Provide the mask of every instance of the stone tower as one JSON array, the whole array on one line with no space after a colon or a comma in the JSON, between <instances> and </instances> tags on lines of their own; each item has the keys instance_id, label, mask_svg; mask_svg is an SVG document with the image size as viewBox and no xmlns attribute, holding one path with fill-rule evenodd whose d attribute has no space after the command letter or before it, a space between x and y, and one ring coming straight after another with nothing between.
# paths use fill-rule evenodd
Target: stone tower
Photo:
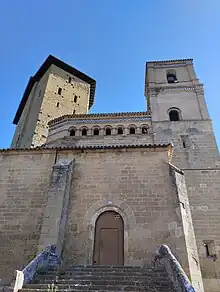
<instances>
[{"instance_id":1,"label":"stone tower","mask_svg":"<svg viewBox=\"0 0 220 292\"><path fill-rule=\"evenodd\" d=\"M49 245L55 245L57 256L61 256L64 267L88 265L103 266L147 266L152 260L157 249L162 245L168 245L190 279L196 291L203 291L203 283L207 292L219 292L220 270L220 177L219 156L211 121L205 101L203 86L196 76L192 59L147 62L146 73L146 94L149 110L141 112L101 113L87 114L93 102L95 91L95 81L82 73L49 55L47 60L30 80L14 120L17 127L11 149L0 149L0 280L0 290L2 283L9 284L15 268L31 273L36 266L32 259ZM171 278L182 279L182 271L178 277L176 267L172 264L168 268ZM33 269L23 269L31 261ZM124 281L120 287L112 290L117 291L125 288Z\"/></svg>"},{"instance_id":2,"label":"stone tower","mask_svg":"<svg viewBox=\"0 0 220 292\"><path fill-rule=\"evenodd\" d=\"M219 291L218 281L220 272L220 266L218 256L220 241L218 232L220 219L219 211L220 207L219 194L220 175L219 158L219 154L211 121L206 105L203 87L195 73L192 59L177 60L148 62L146 66L146 71L145 94L147 98L148 108L151 113L152 120L153 138L153 144L172 142L174 147L174 151L172 159L172 164L178 167L183 171L186 181L187 189L198 251L204 286L210 291ZM181 201L183 208L185 208L185 204Z\"/></svg>"},{"instance_id":3,"label":"stone tower","mask_svg":"<svg viewBox=\"0 0 220 292\"><path fill-rule=\"evenodd\" d=\"M145 94L147 97L148 109L151 113L154 135L154 143L163 143L168 141L173 142L175 149L173 160L174 164L182 169L191 168L212 167L216 167L218 158L218 151L210 117L207 108L204 95L203 87L196 75L193 65L193 59L177 60L148 62L146 68Z\"/></svg>"},{"instance_id":4,"label":"stone tower","mask_svg":"<svg viewBox=\"0 0 220 292\"><path fill-rule=\"evenodd\" d=\"M11 145L12 148L27 148L39 146L45 143L48 135L48 121L66 114L86 114L93 104L94 100L96 81L83 73L54 57L50 55L45 61L33 77L30 78L15 116L13 123L17 125Z\"/></svg>"}]
</instances>

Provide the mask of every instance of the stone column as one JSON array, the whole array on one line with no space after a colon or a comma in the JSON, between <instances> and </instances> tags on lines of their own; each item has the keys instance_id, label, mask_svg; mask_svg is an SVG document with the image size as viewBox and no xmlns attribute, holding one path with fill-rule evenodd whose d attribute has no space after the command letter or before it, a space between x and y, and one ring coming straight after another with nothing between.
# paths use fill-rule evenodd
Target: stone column
<instances>
[{"instance_id":1,"label":"stone column","mask_svg":"<svg viewBox=\"0 0 220 292\"><path fill-rule=\"evenodd\" d=\"M63 245L64 235L67 218L68 207L69 201L71 182L72 175L74 164L74 160L59 160L53 167L52 173L51 180L48 192L48 198L47 205L45 211L44 216L38 248L38 253L44 249L49 245L54 244L57 246L57 254L60 255L62 251Z\"/></svg>"}]
</instances>

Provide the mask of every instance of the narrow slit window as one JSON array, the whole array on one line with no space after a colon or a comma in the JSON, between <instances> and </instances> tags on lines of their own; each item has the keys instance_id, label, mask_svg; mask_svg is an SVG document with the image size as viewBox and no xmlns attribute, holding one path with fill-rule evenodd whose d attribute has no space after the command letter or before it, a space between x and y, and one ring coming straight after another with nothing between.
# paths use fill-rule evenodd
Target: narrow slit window
<instances>
[{"instance_id":1,"label":"narrow slit window","mask_svg":"<svg viewBox=\"0 0 220 292\"><path fill-rule=\"evenodd\" d=\"M95 128L93 132L94 135L99 135L99 129L97 128Z\"/></svg>"},{"instance_id":2,"label":"narrow slit window","mask_svg":"<svg viewBox=\"0 0 220 292\"><path fill-rule=\"evenodd\" d=\"M68 79L68 80L70 84L72 80L70 76Z\"/></svg>"},{"instance_id":3,"label":"narrow slit window","mask_svg":"<svg viewBox=\"0 0 220 292\"><path fill-rule=\"evenodd\" d=\"M179 137L181 137L183 148L187 148L189 144L188 137L188 135L182 135Z\"/></svg>"},{"instance_id":4,"label":"narrow slit window","mask_svg":"<svg viewBox=\"0 0 220 292\"><path fill-rule=\"evenodd\" d=\"M59 87L58 90L58 95L61 95L62 93L62 88Z\"/></svg>"},{"instance_id":5,"label":"narrow slit window","mask_svg":"<svg viewBox=\"0 0 220 292\"><path fill-rule=\"evenodd\" d=\"M210 257L208 258L213 258L215 261L216 259L217 258L215 249L214 242L213 240L206 240L208 241L203 241L204 246L205 250L205 254L207 258Z\"/></svg>"},{"instance_id":6,"label":"narrow slit window","mask_svg":"<svg viewBox=\"0 0 220 292\"><path fill-rule=\"evenodd\" d=\"M16 144L17 146L20 141L20 136L19 134L17 140Z\"/></svg>"},{"instance_id":7,"label":"narrow slit window","mask_svg":"<svg viewBox=\"0 0 220 292\"><path fill-rule=\"evenodd\" d=\"M124 128L120 127L118 129L118 135L123 135L123 129Z\"/></svg>"},{"instance_id":8,"label":"narrow slit window","mask_svg":"<svg viewBox=\"0 0 220 292\"><path fill-rule=\"evenodd\" d=\"M74 101L76 104L77 100L77 96L74 96Z\"/></svg>"},{"instance_id":9,"label":"narrow slit window","mask_svg":"<svg viewBox=\"0 0 220 292\"><path fill-rule=\"evenodd\" d=\"M76 110L74 108L73 113L74 115L76 111Z\"/></svg>"},{"instance_id":10,"label":"narrow slit window","mask_svg":"<svg viewBox=\"0 0 220 292\"><path fill-rule=\"evenodd\" d=\"M56 107L59 108L60 104L61 103L57 102Z\"/></svg>"},{"instance_id":11,"label":"narrow slit window","mask_svg":"<svg viewBox=\"0 0 220 292\"><path fill-rule=\"evenodd\" d=\"M135 128L134 127L130 127L129 132L131 134L135 134Z\"/></svg>"},{"instance_id":12,"label":"narrow slit window","mask_svg":"<svg viewBox=\"0 0 220 292\"><path fill-rule=\"evenodd\" d=\"M207 257L211 256L210 255L209 247L207 243L204 243L205 251Z\"/></svg>"},{"instance_id":13,"label":"narrow slit window","mask_svg":"<svg viewBox=\"0 0 220 292\"><path fill-rule=\"evenodd\" d=\"M106 132L105 130L106 136L108 135L111 135L111 128L106 128Z\"/></svg>"}]
</instances>

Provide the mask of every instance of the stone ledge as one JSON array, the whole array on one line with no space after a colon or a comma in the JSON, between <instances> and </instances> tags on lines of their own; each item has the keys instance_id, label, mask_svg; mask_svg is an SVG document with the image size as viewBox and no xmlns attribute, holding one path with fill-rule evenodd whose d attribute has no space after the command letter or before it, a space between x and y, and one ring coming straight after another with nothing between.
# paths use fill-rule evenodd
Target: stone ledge
<instances>
[{"instance_id":1,"label":"stone ledge","mask_svg":"<svg viewBox=\"0 0 220 292\"><path fill-rule=\"evenodd\" d=\"M31 152L46 150L94 150L117 149L122 149L126 148L130 149L139 148L160 148L169 149L173 148L173 145L169 143L170 144L145 144L137 145L139 144L131 145L121 145L101 146L86 146L58 147L45 147L44 145L39 147L33 148L14 148L0 149L0 153L9 152L14 152L12 151L20 152L24 151Z\"/></svg>"}]
</instances>

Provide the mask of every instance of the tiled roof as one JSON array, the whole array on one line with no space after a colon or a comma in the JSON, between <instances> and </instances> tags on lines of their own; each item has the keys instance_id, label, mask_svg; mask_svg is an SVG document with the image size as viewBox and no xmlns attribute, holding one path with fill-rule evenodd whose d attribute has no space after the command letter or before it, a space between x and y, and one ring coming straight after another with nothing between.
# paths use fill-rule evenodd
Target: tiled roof
<instances>
[{"instance_id":1,"label":"tiled roof","mask_svg":"<svg viewBox=\"0 0 220 292\"><path fill-rule=\"evenodd\" d=\"M30 93L35 83L35 82L39 81L51 65L54 65L73 75L86 82L91 85L90 90L89 107L90 109L94 102L95 91L96 85L96 81L90 77L67 64L51 55L48 56L48 57L33 77L30 77L30 78L17 111L13 121L13 124L17 124L19 120L24 108Z\"/></svg>"},{"instance_id":2,"label":"tiled roof","mask_svg":"<svg viewBox=\"0 0 220 292\"><path fill-rule=\"evenodd\" d=\"M121 145L101 146L82 146L62 147L45 147L27 148L14 148L0 149L0 152L21 151L27 151L31 152L31 151L50 150L89 150L108 149L114 149L133 148L173 148L173 146L170 142L169 144L153 144L133 145Z\"/></svg>"},{"instance_id":3,"label":"tiled roof","mask_svg":"<svg viewBox=\"0 0 220 292\"><path fill-rule=\"evenodd\" d=\"M150 116L149 112L120 112L118 113L103 113L85 114L74 114L64 115L49 121L48 125L51 125L62 120L67 119L87 119L92 118L90 119L97 118L117 118L123 116L129 116L127 117L136 116Z\"/></svg>"}]
</instances>

